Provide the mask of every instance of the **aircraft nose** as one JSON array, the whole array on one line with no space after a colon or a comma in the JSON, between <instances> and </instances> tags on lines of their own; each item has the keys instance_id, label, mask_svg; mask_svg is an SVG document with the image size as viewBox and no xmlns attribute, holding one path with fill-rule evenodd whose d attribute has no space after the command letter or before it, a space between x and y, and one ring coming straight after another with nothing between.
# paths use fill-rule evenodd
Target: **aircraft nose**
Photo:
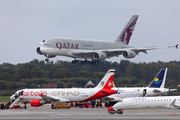
<instances>
[{"instance_id":1,"label":"aircraft nose","mask_svg":"<svg viewBox=\"0 0 180 120\"><path fill-rule=\"evenodd\" d=\"M119 109L119 106L117 102L114 106L113 104L113 108L118 109Z\"/></svg>"},{"instance_id":2,"label":"aircraft nose","mask_svg":"<svg viewBox=\"0 0 180 120\"><path fill-rule=\"evenodd\" d=\"M15 98L15 94L13 94L10 98L10 100L13 100Z\"/></svg>"}]
</instances>

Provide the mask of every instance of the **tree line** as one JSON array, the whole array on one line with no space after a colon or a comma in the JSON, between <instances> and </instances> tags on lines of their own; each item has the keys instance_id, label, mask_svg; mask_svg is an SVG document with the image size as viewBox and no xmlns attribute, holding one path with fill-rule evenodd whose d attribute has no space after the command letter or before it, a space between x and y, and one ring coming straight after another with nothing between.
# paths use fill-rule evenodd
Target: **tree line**
<instances>
[{"instance_id":1,"label":"tree line","mask_svg":"<svg viewBox=\"0 0 180 120\"><path fill-rule=\"evenodd\" d=\"M87 64L82 66L80 63L76 64L71 64L71 62L65 61L59 63L55 63L52 61L49 63L45 63L44 61L40 61L35 59L31 61L26 63L20 63L16 65L11 64L7 63L0 64L0 90L16 90L24 88L33 88L42 87L42 84L58 83L58 87L63 87L62 84L67 83L67 87L72 87L72 83L75 83L79 87L84 87L88 80L93 79L101 79L110 67L116 69L114 78L114 82L117 87L131 87L135 86L139 87L144 86L148 86L160 69L167 67L168 69L167 77L165 86L168 88L176 88L179 83L180 77L180 61L161 62L163 61L144 63L137 63L131 62L127 60L121 60L119 63L115 62L106 61L102 61L97 65L91 65Z\"/></svg>"}]
</instances>

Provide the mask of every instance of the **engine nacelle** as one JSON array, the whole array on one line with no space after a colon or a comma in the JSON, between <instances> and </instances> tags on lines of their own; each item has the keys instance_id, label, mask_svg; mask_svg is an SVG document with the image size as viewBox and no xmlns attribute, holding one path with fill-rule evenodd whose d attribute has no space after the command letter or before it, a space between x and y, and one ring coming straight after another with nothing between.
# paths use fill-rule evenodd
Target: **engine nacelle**
<instances>
[{"instance_id":1,"label":"engine nacelle","mask_svg":"<svg viewBox=\"0 0 180 120\"><path fill-rule=\"evenodd\" d=\"M107 58L107 54L102 52L97 52L93 54L93 59L96 60L102 60Z\"/></svg>"},{"instance_id":2,"label":"engine nacelle","mask_svg":"<svg viewBox=\"0 0 180 120\"><path fill-rule=\"evenodd\" d=\"M40 51L40 47L39 46L36 50L36 51L39 55L43 55L44 54Z\"/></svg>"},{"instance_id":3,"label":"engine nacelle","mask_svg":"<svg viewBox=\"0 0 180 120\"><path fill-rule=\"evenodd\" d=\"M52 58L56 57L56 55L52 55L47 54L43 55L48 58Z\"/></svg>"},{"instance_id":4,"label":"engine nacelle","mask_svg":"<svg viewBox=\"0 0 180 120\"><path fill-rule=\"evenodd\" d=\"M34 107L38 107L43 105L44 104L46 103L44 102L40 99L32 99L30 102L31 106Z\"/></svg>"},{"instance_id":5,"label":"engine nacelle","mask_svg":"<svg viewBox=\"0 0 180 120\"><path fill-rule=\"evenodd\" d=\"M133 51L124 51L123 54L124 57L127 58L134 58L136 55L137 54Z\"/></svg>"}]
</instances>

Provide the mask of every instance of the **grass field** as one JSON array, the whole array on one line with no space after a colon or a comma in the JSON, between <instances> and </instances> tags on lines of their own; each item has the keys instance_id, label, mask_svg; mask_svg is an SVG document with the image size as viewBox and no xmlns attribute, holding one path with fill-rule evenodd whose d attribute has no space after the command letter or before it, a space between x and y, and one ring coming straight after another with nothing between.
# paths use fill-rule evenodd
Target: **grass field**
<instances>
[{"instance_id":1,"label":"grass field","mask_svg":"<svg viewBox=\"0 0 180 120\"><path fill-rule=\"evenodd\" d=\"M10 100L10 96L0 96L0 102L9 102Z\"/></svg>"}]
</instances>

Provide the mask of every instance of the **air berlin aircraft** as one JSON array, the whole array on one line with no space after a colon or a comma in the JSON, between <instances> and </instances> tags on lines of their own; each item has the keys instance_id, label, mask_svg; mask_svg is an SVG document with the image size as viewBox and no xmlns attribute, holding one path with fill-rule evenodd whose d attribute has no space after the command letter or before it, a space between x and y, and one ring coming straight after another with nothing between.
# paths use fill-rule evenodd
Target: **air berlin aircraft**
<instances>
[{"instance_id":1,"label":"air berlin aircraft","mask_svg":"<svg viewBox=\"0 0 180 120\"><path fill-rule=\"evenodd\" d=\"M53 38L46 40L41 41L42 46L37 48L36 50L39 55L43 55L46 57L45 61L49 61L48 57L49 58L52 58L58 56L64 56L73 58L75 59L71 62L74 64L78 63L78 59L84 59L84 61L81 61L81 64L86 64L88 63L94 65L94 64L98 64L100 60L104 60L104 59L122 55L126 58L134 58L138 53L142 52L147 54L147 50L151 50L163 48L167 48L174 47L178 48L178 44L175 46L167 46L149 47L145 47L137 48L128 45L138 19L138 15L133 15L115 41L92 40L84 39L61 38Z\"/></svg>"},{"instance_id":2,"label":"air berlin aircraft","mask_svg":"<svg viewBox=\"0 0 180 120\"><path fill-rule=\"evenodd\" d=\"M113 85L113 81L115 69L109 69L97 86L94 88L63 88L45 89L26 89L18 90L15 94L11 96L11 99L17 99L13 102L24 102L24 103L30 102L31 106L36 107L37 107L49 102L52 103L57 102L55 101L67 102L84 101L88 101L101 98L116 93L116 90L111 89ZM26 104L25 103L25 108L26 108Z\"/></svg>"}]
</instances>

